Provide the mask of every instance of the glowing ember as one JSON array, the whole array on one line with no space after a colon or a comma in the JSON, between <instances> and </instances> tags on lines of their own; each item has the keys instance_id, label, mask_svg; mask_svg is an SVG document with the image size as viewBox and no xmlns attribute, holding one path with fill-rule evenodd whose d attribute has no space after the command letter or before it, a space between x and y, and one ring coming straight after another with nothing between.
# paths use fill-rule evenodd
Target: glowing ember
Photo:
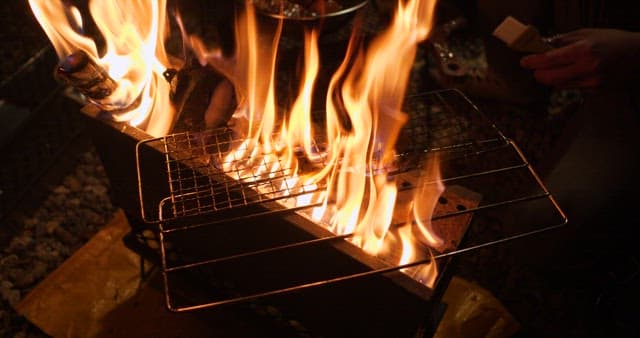
<instances>
[{"instance_id":1,"label":"glowing ember","mask_svg":"<svg viewBox=\"0 0 640 338\"><path fill-rule=\"evenodd\" d=\"M30 6L37 19L54 46L60 60L64 60L70 55L79 50L83 51L100 66L106 70L111 78L117 83L117 88L107 98L91 101L104 110L111 112L114 119L121 121L126 121L135 126L144 126L145 131L154 136L162 136L169 132L174 119L173 108L170 103L169 94L169 84L163 79L162 74L170 65L164 47L166 23L166 1L125 0L109 1L89 1L89 7L91 15L105 42L105 51L100 55L95 41L82 33L83 25L82 18L78 9L61 0L29 0Z\"/></svg>"}]
</instances>

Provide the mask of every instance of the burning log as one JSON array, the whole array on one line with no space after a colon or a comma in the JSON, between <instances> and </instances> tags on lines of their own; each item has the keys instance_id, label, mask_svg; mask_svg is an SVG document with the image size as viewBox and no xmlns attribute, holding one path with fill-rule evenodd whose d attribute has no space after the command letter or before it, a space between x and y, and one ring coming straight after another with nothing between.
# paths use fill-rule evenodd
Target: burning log
<instances>
[{"instance_id":1,"label":"burning log","mask_svg":"<svg viewBox=\"0 0 640 338\"><path fill-rule=\"evenodd\" d=\"M173 131L200 130L223 126L230 118L236 106L236 101L233 85L222 75L210 67L203 67L199 65L189 64L177 70L172 68L166 70L163 75L171 87L170 98L176 107L178 117ZM83 50L78 50L68 56L55 68L54 75L59 82L73 88L83 95L95 106L104 112L120 113L138 105L139 99L128 107L121 107L110 102L106 99L115 92L119 84Z\"/></svg>"},{"instance_id":2,"label":"burning log","mask_svg":"<svg viewBox=\"0 0 640 338\"><path fill-rule=\"evenodd\" d=\"M190 63L179 70L173 69L166 70L163 75L171 86L170 97L175 106L178 113L177 121L173 129L174 132L187 131L194 131L217 128L227 124L236 107L237 102L233 85L228 79L212 68Z\"/></svg>"},{"instance_id":3,"label":"burning log","mask_svg":"<svg viewBox=\"0 0 640 338\"><path fill-rule=\"evenodd\" d=\"M84 50L77 50L65 58L56 68L54 74L55 78L63 84L71 86L76 89L96 105L105 110L113 110L114 108L106 104L103 100L115 91L118 85L109 75L103 67L99 66Z\"/></svg>"}]
</instances>

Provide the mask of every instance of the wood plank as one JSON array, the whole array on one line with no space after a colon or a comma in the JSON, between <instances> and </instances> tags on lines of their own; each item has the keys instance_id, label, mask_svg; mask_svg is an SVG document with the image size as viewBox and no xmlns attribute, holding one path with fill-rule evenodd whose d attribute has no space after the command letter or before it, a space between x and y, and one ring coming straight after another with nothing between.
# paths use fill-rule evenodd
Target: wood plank
<instances>
[{"instance_id":1,"label":"wood plank","mask_svg":"<svg viewBox=\"0 0 640 338\"><path fill-rule=\"evenodd\" d=\"M254 312L246 309L230 308L223 311L192 313L175 313L168 310L165 305L160 273L152 272L148 280L141 280L139 256L124 246L122 238L131 230L124 214L121 210L116 213L114 219L39 284L17 305L16 310L46 333L54 337L220 337L232 337L236 334L245 337L265 337L271 335L277 336L279 329L274 324L259 318Z\"/></svg>"}]
</instances>

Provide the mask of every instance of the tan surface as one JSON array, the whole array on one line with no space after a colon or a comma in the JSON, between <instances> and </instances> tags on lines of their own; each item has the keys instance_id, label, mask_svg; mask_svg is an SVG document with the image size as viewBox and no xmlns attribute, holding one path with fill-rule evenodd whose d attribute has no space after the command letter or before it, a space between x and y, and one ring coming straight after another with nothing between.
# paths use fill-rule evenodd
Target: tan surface
<instances>
[{"instance_id":1,"label":"tan surface","mask_svg":"<svg viewBox=\"0 0 640 338\"><path fill-rule=\"evenodd\" d=\"M118 212L111 222L28 294L15 309L48 334L54 337L186 337L211 336L211 328L193 314L177 314L166 310L161 285L160 273L153 274L149 282L143 282L140 278L140 261L138 255L124 246L122 238L130 229L123 212Z\"/></svg>"},{"instance_id":2,"label":"tan surface","mask_svg":"<svg viewBox=\"0 0 640 338\"><path fill-rule=\"evenodd\" d=\"M447 305L447 309L433 338L456 338L460 337L471 338L505 338L513 336L520 329L520 325L508 311L489 291L476 284L454 276L447 288L442 300Z\"/></svg>"}]
</instances>

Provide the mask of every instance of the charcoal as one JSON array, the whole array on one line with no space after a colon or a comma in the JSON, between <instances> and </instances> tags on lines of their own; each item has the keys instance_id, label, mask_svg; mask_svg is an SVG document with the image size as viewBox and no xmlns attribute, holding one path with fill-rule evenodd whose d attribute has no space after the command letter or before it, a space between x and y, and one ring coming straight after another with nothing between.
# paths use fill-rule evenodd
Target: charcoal
<instances>
[{"instance_id":1,"label":"charcoal","mask_svg":"<svg viewBox=\"0 0 640 338\"><path fill-rule=\"evenodd\" d=\"M228 122L235 108L236 101L233 87L227 79L211 67L204 67L196 64L183 67L180 71L172 70L165 71L165 76L171 84L171 92L170 97L175 106L178 113L178 117L172 132L196 131L220 127Z\"/></svg>"}]
</instances>

